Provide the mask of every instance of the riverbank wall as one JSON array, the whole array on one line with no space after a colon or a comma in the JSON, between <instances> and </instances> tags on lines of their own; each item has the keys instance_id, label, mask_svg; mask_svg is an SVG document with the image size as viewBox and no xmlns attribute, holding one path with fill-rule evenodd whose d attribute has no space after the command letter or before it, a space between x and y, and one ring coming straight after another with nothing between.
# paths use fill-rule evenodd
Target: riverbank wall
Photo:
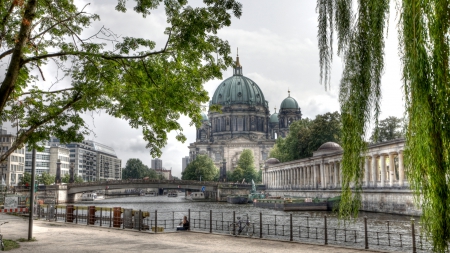
<instances>
[{"instance_id":1,"label":"riverbank wall","mask_svg":"<svg viewBox=\"0 0 450 253\"><path fill-rule=\"evenodd\" d=\"M412 191L408 190L378 189L365 189L362 193L362 203L360 211L376 212L383 213L397 214L415 216L421 216L422 212L414 203L414 197ZM322 198L335 197L341 195L341 190L265 190L272 196L278 196L283 197L287 196L315 198L316 197Z\"/></svg>"}]
</instances>

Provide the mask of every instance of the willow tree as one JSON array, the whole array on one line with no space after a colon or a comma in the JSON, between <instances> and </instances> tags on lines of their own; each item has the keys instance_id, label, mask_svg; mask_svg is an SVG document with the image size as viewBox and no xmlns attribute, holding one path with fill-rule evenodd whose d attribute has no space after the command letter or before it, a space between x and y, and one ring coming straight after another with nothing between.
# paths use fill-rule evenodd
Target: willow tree
<instances>
[{"instance_id":1,"label":"willow tree","mask_svg":"<svg viewBox=\"0 0 450 253\"><path fill-rule=\"evenodd\" d=\"M161 148L167 143L167 132L176 131L179 142L187 139L182 133L182 127L177 121L182 114L192 118L192 124L201 124L201 105L209 100L207 91L203 87L203 83L214 78L221 78L221 72L232 64L229 43L216 36L219 29L230 25L232 16L240 17L242 5L234 0L218 1L206 0L194 3L195 7L190 6L187 0L116 0L115 8L105 4L110 8L109 17L124 18L118 14L132 10L136 15L146 17L159 7L165 15L166 29L160 32L148 30L145 38L129 36L118 36L107 22L101 23L99 14L93 13L89 4L81 7L82 1L70 0L1 0L0 5L0 64L2 71L0 75L0 122L14 122L20 130L11 148L0 155L0 162L5 160L17 148L27 143L30 148L39 147L40 142L56 135L62 142L81 141L90 130L81 116L85 112L102 111L114 117L127 120L131 128L140 128L151 154L155 157L161 155ZM166 41L158 46L152 38L165 35ZM141 29L145 29L150 19L143 19ZM96 31L89 30L95 25L102 28ZM92 1L95 5L102 1Z\"/></svg>"},{"instance_id":2,"label":"willow tree","mask_svg":"<svg viewBox=\"0 0 450 253\"><path fill-rule=\"evenodd\" d=\"M399 33L400 55L403 67L404 92L407 123L406 138L405 163L416 202L422 209L422 222L426 234L432 241L434 251L441 252L446 250L450 241L450 201L449 180L450 176L449 155L450 126L449 37L450 4L448 0L402 0L399 10L400 18L398 26ZM338 54L343 58L344 66L340 87L340 99L343 127L342 142L344 150L342 165L343 181L342 203L340 213L341 217L349 217L356 214L361 203L361 194L362 172L360 168L363 154L367 148L364 139L368 130L368 123L373 117L377 123L381 93L381 77L384 65L384 57L385 31L389 15L389 0L384 0L317 0L317 10L319 14L318 36L321 72L321 82L329 86L330 65L333 53L333 31L337 33ZM350 182L354 183L354 190L350 189ZM357 3L356 9L351 3Z\"/></svg>"}]
</instances>

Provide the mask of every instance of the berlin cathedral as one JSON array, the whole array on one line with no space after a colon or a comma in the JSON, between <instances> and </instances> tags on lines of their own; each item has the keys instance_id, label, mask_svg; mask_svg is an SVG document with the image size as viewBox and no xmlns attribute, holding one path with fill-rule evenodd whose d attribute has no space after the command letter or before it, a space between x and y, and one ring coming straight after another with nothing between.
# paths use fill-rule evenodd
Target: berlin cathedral
<instances>
[{"instance_id":1,"label":"berlin cathedral","mask_svg":"<svg viewBox=\"0 0 450 253\"><path fill-rule=\"evenodd\" d=\"M202 112L202 126L196 130L196 142L189 145L189 160L193 161L197 155L208 155L214 162L217 168L220 168L220 176L222 180L226 175L226 171L232 171L236 166L241 153L245 149L250 149L253 153L256 168L261 169L264 165L264 161L269 157L269 152L274 145L278 136L285 137L288 133L290 124L295 121L301 119L302 114L297 102L288 92L288 97L282 101L279 111L270 115L269 106L261 89L255 82L243 75L242 67L239 62L239 56L237 56L232 76L224 80L216 89L209 105L218 105L222 108L220 112L210 110L207 115Z\"/></svg>"}]
</instances>

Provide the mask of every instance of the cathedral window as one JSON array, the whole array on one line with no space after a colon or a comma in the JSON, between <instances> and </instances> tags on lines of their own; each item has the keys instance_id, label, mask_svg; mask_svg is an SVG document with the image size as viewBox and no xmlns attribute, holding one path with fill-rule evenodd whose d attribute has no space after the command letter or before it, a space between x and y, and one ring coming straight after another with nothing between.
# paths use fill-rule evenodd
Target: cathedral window
<instances>
[{"instance_id":1,"label":"cathedral window","mask_svg":"<svg viewBox=\"0 0 450 253\"><path fill-rule=\"evenodd\" d=\"M240 117L238 119L238 125L237 123L238 129L238 131L243 131L243 119L244 118Z\"/></svg>"}]
</instances>

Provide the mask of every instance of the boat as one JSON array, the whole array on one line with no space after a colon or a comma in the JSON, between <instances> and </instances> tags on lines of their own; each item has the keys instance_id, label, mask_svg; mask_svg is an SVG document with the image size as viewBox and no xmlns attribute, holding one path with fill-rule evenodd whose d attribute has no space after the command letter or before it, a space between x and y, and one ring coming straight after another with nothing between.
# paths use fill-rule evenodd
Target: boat
<instances>
[{"instance_id":1,"label":"boat","mask_svg":"<svg viewBox=\"0 0 450 253\"><path fill-rule=\"evenodd\" d=\"M178 195L179 194L175 191L171 191L168 193L168 197L177 197Z\"/></svg>"},{"instance_id":2,"label":"boat","mask_svg":"<svg viewBox=\"0 0 450 253\"><path fill-rule=\"evenodd\" d=\"M148 193L147 191L146 196L150 196L151 197L157 196L157 193L155 191L151 191L149 192Z\"/></svg>"},{"instance_id":3,"label":"boat","mask_svg":"<svg viewBox=\"0 0 450 253\"><path fill-rule=\"evenodd\" d=\"M248 203L248 196L240 195L229 195L231 196L227 196L227 202L233 204L243 204Z\"/></svg>"},{"instance_id":4,"label":"boat","mask_svg":"<svg viewBox=\"0 0 450 253\"><path fill-rule=\"evenodd\" d=\"M257 199L253 202L255 207L267 208L272 209L286 211L330 211L337 208L340 200L340 196L332 198L298 198L292 199L294 198L276 199Z\"/></svg>"},{"instance_id":5,"label":"boat","mask_svg":"<svg viewBox=\"0 0 450 253\"><path fill-rule=\"evenodd\" d=\"M205 200L205 197L204 192L193 192L189 194L186 197L186 199L194 201L198 201Z\"/></svg>"},{"instance_id":6,"label":"boat","mask_svg":"<svg viewBox=\"0 0 450 253\"><path fill-rule=\"evenodd\" d=\"M91 201L100 200L104 199L104 196L102 195L98 195L98 194L94 192L91 192L87 193L83 193L81 197L81 201Z\"/></svg>"}]
</instances>

